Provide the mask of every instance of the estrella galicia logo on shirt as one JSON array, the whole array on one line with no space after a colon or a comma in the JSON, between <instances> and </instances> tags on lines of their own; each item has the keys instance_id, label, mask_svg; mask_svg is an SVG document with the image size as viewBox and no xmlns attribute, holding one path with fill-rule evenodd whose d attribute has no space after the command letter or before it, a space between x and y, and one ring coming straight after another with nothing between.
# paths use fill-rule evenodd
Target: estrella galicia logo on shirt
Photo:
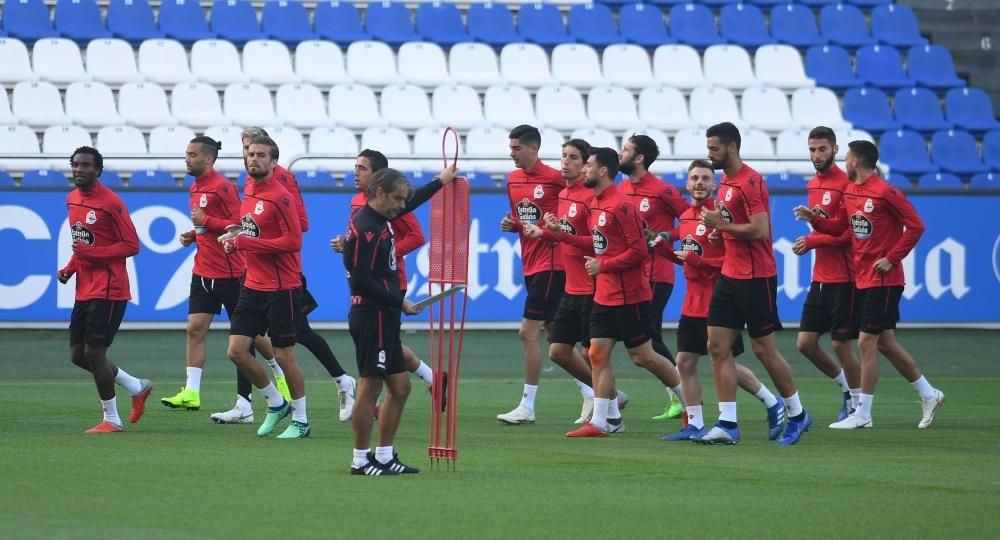
<instances>
[{"instance_id":1,"label":"estrella galicia logo on shirt","mask_svg":"<svg viewBox=\"0 0 1000 540\"><path fill-rule=\"evenodd\" d=\"M264 206L263 201L258 201L255 206L254 210L254 214L256 215L260 215L262 214L264 210Z\"/></svg>"},{"instance_id":2,"label":"estrella galicia logo on shirt","mask_svg":"<svg viewBox=\"0 0 1000 540\"><path fill-rule=\"evenodd\" d=\"M536 224L542 218L542 212L539 207L525 198L517 204L516 209L519 221L523 223ZM540 185L537 189L541 189Z\"/></svg>"},{"instance_id":3,"label":"estrella galicia logo on shirt","mask_svg":"<svg viewBox=\"0 0 1000 540\"><path fill-rule=\"evenodd\" d=\"M88 245L94 245L95 241L95 236L90 230L83 226L81 222L77 221L71 228L72 243L74 244L82 243Z\"/></svg>"},{"instance_id":4,"label":"estrella galicia logo on shirt","mask_svg":"<svg viewBox=\"0 0 1000 540\"><path fill-rule=\"evenodd\" d=\"M648 212L650 208L649 198L644 198L640 201L639 208L640 212Z\"/></svg>"},{"instance_id":5,"label":"estrella galicia logo on shirt","mask_svg":"<svg viewBox=\"0 0 1000 540\"><path fill-rule=\"evenodd\" d=\"M703 248L700 243L697 242L692 235L688 234L681 242L681 250L687 252L693 252L700 256L703 255Z\"/></svg>"},{"instance_id":6,"label":"estrella galicia logo on shirt","mask_svg":"<svg viewBox=\"0 0 1000 540\"><path fill-rule=\"evenodd\" d=\"M565 234L576 235L576 230L573 226L569 221L569 220L564 217L559 221L561 233Z\"/></svg>"},{"instance_id":7,"label":"estrella galicia logo on shirt","mask_svg":"<svg viewBox=\"0 0 1000 540\"><path fill-rule=\"evenodd\" d=\"M733 217L730 211L723 205L719 205L719 209L722 219L727 223L733 223ZM727 200L729 199L727 195Z\"/></svg>"},{"instance_id":8,"label":"estrella galicia logo on shirt","mask_svg":"<svg viewBox=\"0 0 1000 540\"><path fill-rule=\"evenodd\" d=\"M870 199L867 199L864 205L864 211L867 213L871 213L874 211L874 207L872 199L868 198Z\"/></svg>"},{"instance_id":9,"label":"estrella galicia logo on shirt","mask_svg":"<svg viewBox=\"0 0 1000 540\"><path fill-rule=\"evenodd\" d=\"M813 209L813 212L821 216L826 219L829 219L830 217L827 212L823 210L823 209L820 205L816 205ZM828 202L824 202L824 204L828 204Z\"/></svg>"},{"instance_id":10,"label":"estrella galicia logo on shirt","mask_svg":"<svg viewBox=\"0 0 1000 540\"><path fill-rule=\"evenodd\" d=\"M258 225L250 213L248 213L242 217L241 221L242 233L247 236L257 238L260 236L260 230Z\"/></svg>"},{"instance_id":11,"label":"estrella galicia logo on shirt","mask_svg":"<svg viewBox=\"0 0 1000 540\"><path fill-rule=\"evenodd\" d=\"M608 240L606 236L596 228L592 228L592 240L594 248L595 253L600 254L604 252L608 247Z\"/></svg>"},{"instance_id":12,"label":"estrella galicia logo on shirt","mask_svg":"<svg viewBox=\"0 0 1000 540\"><path fill-rule=\"evenodd\" d=\"M87 214L85 220L87 224L91 225L96 223L97 219L96 213L94 210L90 210Z\"/></svg>"},{"instance_id":13,"label":"estrella galicia logo on shirt","mask_svg":"<svg viewBox=\"0 0 1000 540\"><path fill-rule=\"evenodd\" d=\"M544 197L544 189L542 185L536 185L534 189L533 195L535 199L540 199Z\"/></svg>"},{"instance_id":14,"label":"estrella galicia logo on shirt","mask_svg":"<svg viewBox=\"0 0 1000 540\"><path fill-rule=\"evenodd\" d=\"M860 211L851 216L850 222L853 234L860 239L865 239L869 237L873 230L873 223L865 216Z\"/></svg>"}]
</instances>

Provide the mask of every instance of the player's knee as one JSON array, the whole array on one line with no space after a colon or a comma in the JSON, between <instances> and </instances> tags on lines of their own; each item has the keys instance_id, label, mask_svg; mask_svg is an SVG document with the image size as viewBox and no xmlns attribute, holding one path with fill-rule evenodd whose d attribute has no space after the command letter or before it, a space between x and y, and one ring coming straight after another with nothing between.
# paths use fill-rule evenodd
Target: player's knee
<instances>
[{"instance_id":1,"label":"player's knee","mask_svg":"<svg viewBox=\"0 0 1000 540\"><path fill-rule=\"evenodd\" d=\"M814 336L810 336L800 333L797 338L797 348L800 353L807 356L814 354L818 347L818 338Z\"/></svg>"},{"instance_id":2,"label":"player's knee","mask_svg":"<svg viewBox=\"0 0 1000 540\"><path fill-rule=\"evenodd\" d=\"M83 369L89 369L89 364L85 356L82 348L77 349L71 350L70 357L70 361L77 366Z\"/></svg>"},{"instance_id":3,"label":"player's knee","mask_svg":"<svg viewBox=\"0 0 1000 540\"><path fill-rule=\"evenodd\" d=\"M538 343L539 339L539 330L536 328L530 328L530 329L522 327L519 331L519 337L522 343L527 344L533 344Z\"/></svg>"},{"instance_id":4,"label":"player's knee","mask_svg":"<svg viewBox=\"0 0 1000 540\"><path fill-rule=\"evenodd\" d=\"M88 367L93 367L99 364L103 361L103 348L86 346L83 353L84 361Z\"/></svg>"},{"instance_id":5,"label":"player's knee","mask_svg":"<svg viewBox=\"0 0 1000 540\"><path fill-rule=\"evenodd\" d=\"M713 362L719 361L724 359L728 356L727 352L730 346L724 343L722 340L710 338L707 343L707 348L710 356Z\"/></svg>"},{"instance_id":6,"label":"player's knee","mask_svg":"<svg viewBox=\"0 0 1000 540\"><path fill-rule=\"evenodd\" d=\"M685 354L678 354L676 358L678 372L685 374L690 374L696 372L697 368L697 357L693 358Z\"/></svg>"},{"instance_id":7,"label":"player's knee","mask_svg":"<svg viewBox=\"0 0 1000 540\"><path fill-rule=\"evenodd\" d=\"M594 368L598 368L606 364L609 358L609 351L602 348L591 346L589 352L589 356L591 363Z\"/></svg>"},{"instance_id":8,"label":"player's knee","mask_svg":"<svg viewBox=\"0 0 1000 540\"><path fill-rule=\"evenodd\" d=\"M766 360L770 358L771 354L770 348L763 343L759 340L751 339L751 346L753 354L759 359Z\"/></svg>"},{"instance_id":9,"label":"player's knee","mask_svg":"<svg viewBox=\"0 0 1000 540\"><path fill-rule=\"evenodd\" d=\"M193 324L189 322L187 326L187 338L189 342L203 342L207 335L207 329L201 327L197 325Z\"/></svg>"},{"instance_id":10,"label":"player's knee","mask_svg":"<svg viewBox=\"0 0 1000 540\"><path fill-rule=\"evenodd\" d=\"M234 363L239 363L240 361L245 355L249 355L249 349L237 345L231 342L227 350L227 355L230 360Z\"/></svg>"},{"instance_id":11,"label":"player's knee","mask_svg":"<svg viewBox=\"0 0 1000 540\"><path fill-rule=\"evenodd\" d=\"M850 341L832 340L831 342L831 346L836 354L841 357L852 352L852 347Z\"/></svg>"}]
</instances>

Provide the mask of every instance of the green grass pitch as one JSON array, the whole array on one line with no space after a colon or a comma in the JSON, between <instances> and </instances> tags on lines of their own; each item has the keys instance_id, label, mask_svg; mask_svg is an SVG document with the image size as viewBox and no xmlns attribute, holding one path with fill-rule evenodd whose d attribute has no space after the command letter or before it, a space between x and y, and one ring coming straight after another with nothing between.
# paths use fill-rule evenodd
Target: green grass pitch
<instances>
[{"instance_id":1,"label":"green grass pitch","mask_svg":"<svg viewBox=\"0 0 1000 540\"><path fill-rule=\"evenodd\" d=\"M619 347L614 358L620 386L631 395L624 434L598 440L568 440L564 435L579 412L580 394L567 376L547 362L538 397L536 426L502 426L493 417L517 404L521 388L520 345L514 332L468 332L460 386L459 458L456 472L427 469L429 396L416 378L396 444L403 460L425 469L416 477L366 478L350 477L351 425L337 421L336 387L311 355L299 346L297 355L306 375L313 436L306 440L286 441L255 437L256 426L219 426L209 422L209 413L230 408L234 394L233 369L224 356L225 332L211 333L200 412L170 411L157 401L183 386L184 331L121 332L110 356L134 375L152 378L157 386L144 419L120 435L86 436L81 432L100 421L99 403L91 379L68 362L66 331L0 331L3 408L0 436L0 538L443 538L562 538L781 537L994 538L1000 500L1000 433L996 403L1000 371L996 332L906 330L898 333L930 379L950 398L930 430L917 430L920 403L909 385L884 361L874 411L875 429L836 433L826 428L839 408L839 392L794 350L794 330L779 334L781 349L792 364L804 402L817 421L799 445L783 449L766 440L764 410L753 397L739 396L743 442L731 448L660 442L660 437L679 428L679 421L659 422L648 419L662 410L666 396L651 377L631 366ZM343 330L324 333L349 373L356 373L350 339ZM716 406L706 359L702 360L706 418L714 419ZM403 340L426 359L427 334L407 333ZM746 354L741 359L761 376L764 370ZM127 416L129 399L120 393L120 411ZM259 423L264 400L255 396Z\"/></svg>"}]
</instances>

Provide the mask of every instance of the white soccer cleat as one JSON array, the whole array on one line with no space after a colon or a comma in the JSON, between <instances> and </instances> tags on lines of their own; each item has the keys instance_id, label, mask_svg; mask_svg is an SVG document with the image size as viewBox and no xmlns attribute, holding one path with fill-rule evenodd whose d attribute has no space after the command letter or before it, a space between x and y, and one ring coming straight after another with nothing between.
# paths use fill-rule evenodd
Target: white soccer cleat
<instances>
[{"instance_id":1,"label":"white soccer cleat","mask_svg":"<svg viewBox=\"0 0 1000 540\"><path fill-rule=\"evenodd\" d=\"M248 424L254 422L253 410L245 410L238 406L234 406L231 410L223 412L212 413L211 417L212 421L218 424Z\"/></svg>"},{"instance_id":2,"label":"white soccer cleat","mask_svg":"<svg viewBox=\"0 0 1000 540\"><path fill-rule=\"evenodd\" d=\"M342 422L346 422L351 420L355 401L356 385L355 378L349 377L350 384L348 389L342 391L338 391L339 399L339 420Z\"/></svg>"},{"instance_id":3,"label":"white soccer cleat","mask_svg":"<svg viewBox=\"0 0 1000 540\"><path fill-rule=\"evenodd\" d=\"M841 430L856 429L867 429L873 427L873 422L871 418L866 419L861 417L855 413L856 414L851 414L844 419L840 421L830 424L828 428Z\"/></svg>"},{"instance_id":4,"label":"white soccer cleat","mask_svg":"<svg viewBox=\"0 0 1000 540\"><path fill-rule=\"evenodd\" d=\"M535 423L535 412L520 405L508 413L497 415L497 419L501 422L511 425L527 424L531 424Z\"/></svg>"},{"instance_id":5,"label":"white soccer cleat","mask_svg":"<svg viewBox=\"0 0 1000 540\"><path fill-rule=\"evenodd\" d=\"M607 430L608 434L621 433L625 431L625 425L622 417L614 419L607 419Z\"/></svg>"},{"instance_id":6,"label":"white soccer cleat","mask_svg":"<svg viewBox=\"0 0 1000 540\"><path fill-rule=\"evenodd\" d=\"M923 429L927 428L933 423L937 410L946 402L946 396L939 390L935 389L935 394L933 398L926 400L922 400L922 418L918 424L918 428Z\"/></svg>"},{"instance_id":7,"label":"white soccer cleat","mask_svg":"<svg viewBox=\"0 0 1000 540\"><path fill-rule=\"evenodd\" d=\"M583 424L590 421L594 411L594 399L584 399L581 411L580 417L574 421L574 424Z\"/></svg>"}]
</instances>

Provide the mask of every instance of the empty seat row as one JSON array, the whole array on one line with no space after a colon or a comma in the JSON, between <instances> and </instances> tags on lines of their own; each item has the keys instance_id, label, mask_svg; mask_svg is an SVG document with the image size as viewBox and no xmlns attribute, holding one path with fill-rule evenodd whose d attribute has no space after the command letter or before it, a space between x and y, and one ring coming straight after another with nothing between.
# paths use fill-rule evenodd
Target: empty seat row
<instances>
[{"instance_id":1,"label":"empty seat row","mask_svg":"<svg viewBox=\"0 0 1000 540\"><path fill-rule=\"evenodd\" d=\"M936 89L964 87L966 82L957 76L950 53L942 47L933 45L915 46L909 49L905 66L899 51L894 47L882 45L865 46L858 50L854 62L845 48L829 45L811 47L806 54L806 72L821 85L840 90L864 86L879 87L893 89L918 85Z\"/></svg>"},{"instance_id":2,"label":"empty seat row","mask_svg":"<svg viewBox=\"0 0 1000 540\"><path fill-rule=\"evenodd\" d=\"M905 128L927 134L956 127L977 133L1000 128L1000 123L996 120L989 96L981 90L973 88L954 89L948 92L944 101L946 115L942 110L938 96L924 88L905 88L895 92L891 107L887 95L880 90L872 88L850 89L844 96L843 102L844 116L855 125L872 132L892 131Z\"/></svg>"},{"instance_id":3,"label":"empty seat row","mask_svg":"<svg viewBox=\"0 0 1000 540\"><path fill-rule=\"evenodd\" d=\"M984 139L982 156L975 138L970 133L960 130L944 130L935 132L931 137L929 154L926 140L916 132L905 130L898 130L884 133L880 140L880 152L881 160L888 164L895 172L904 175L919 175L929 173L945 172L965 176L988 172L1000 166L1000 156L996 155L1000 147L1000 135L991 135L989 139Z\"/></svg>"}]
</instances>

